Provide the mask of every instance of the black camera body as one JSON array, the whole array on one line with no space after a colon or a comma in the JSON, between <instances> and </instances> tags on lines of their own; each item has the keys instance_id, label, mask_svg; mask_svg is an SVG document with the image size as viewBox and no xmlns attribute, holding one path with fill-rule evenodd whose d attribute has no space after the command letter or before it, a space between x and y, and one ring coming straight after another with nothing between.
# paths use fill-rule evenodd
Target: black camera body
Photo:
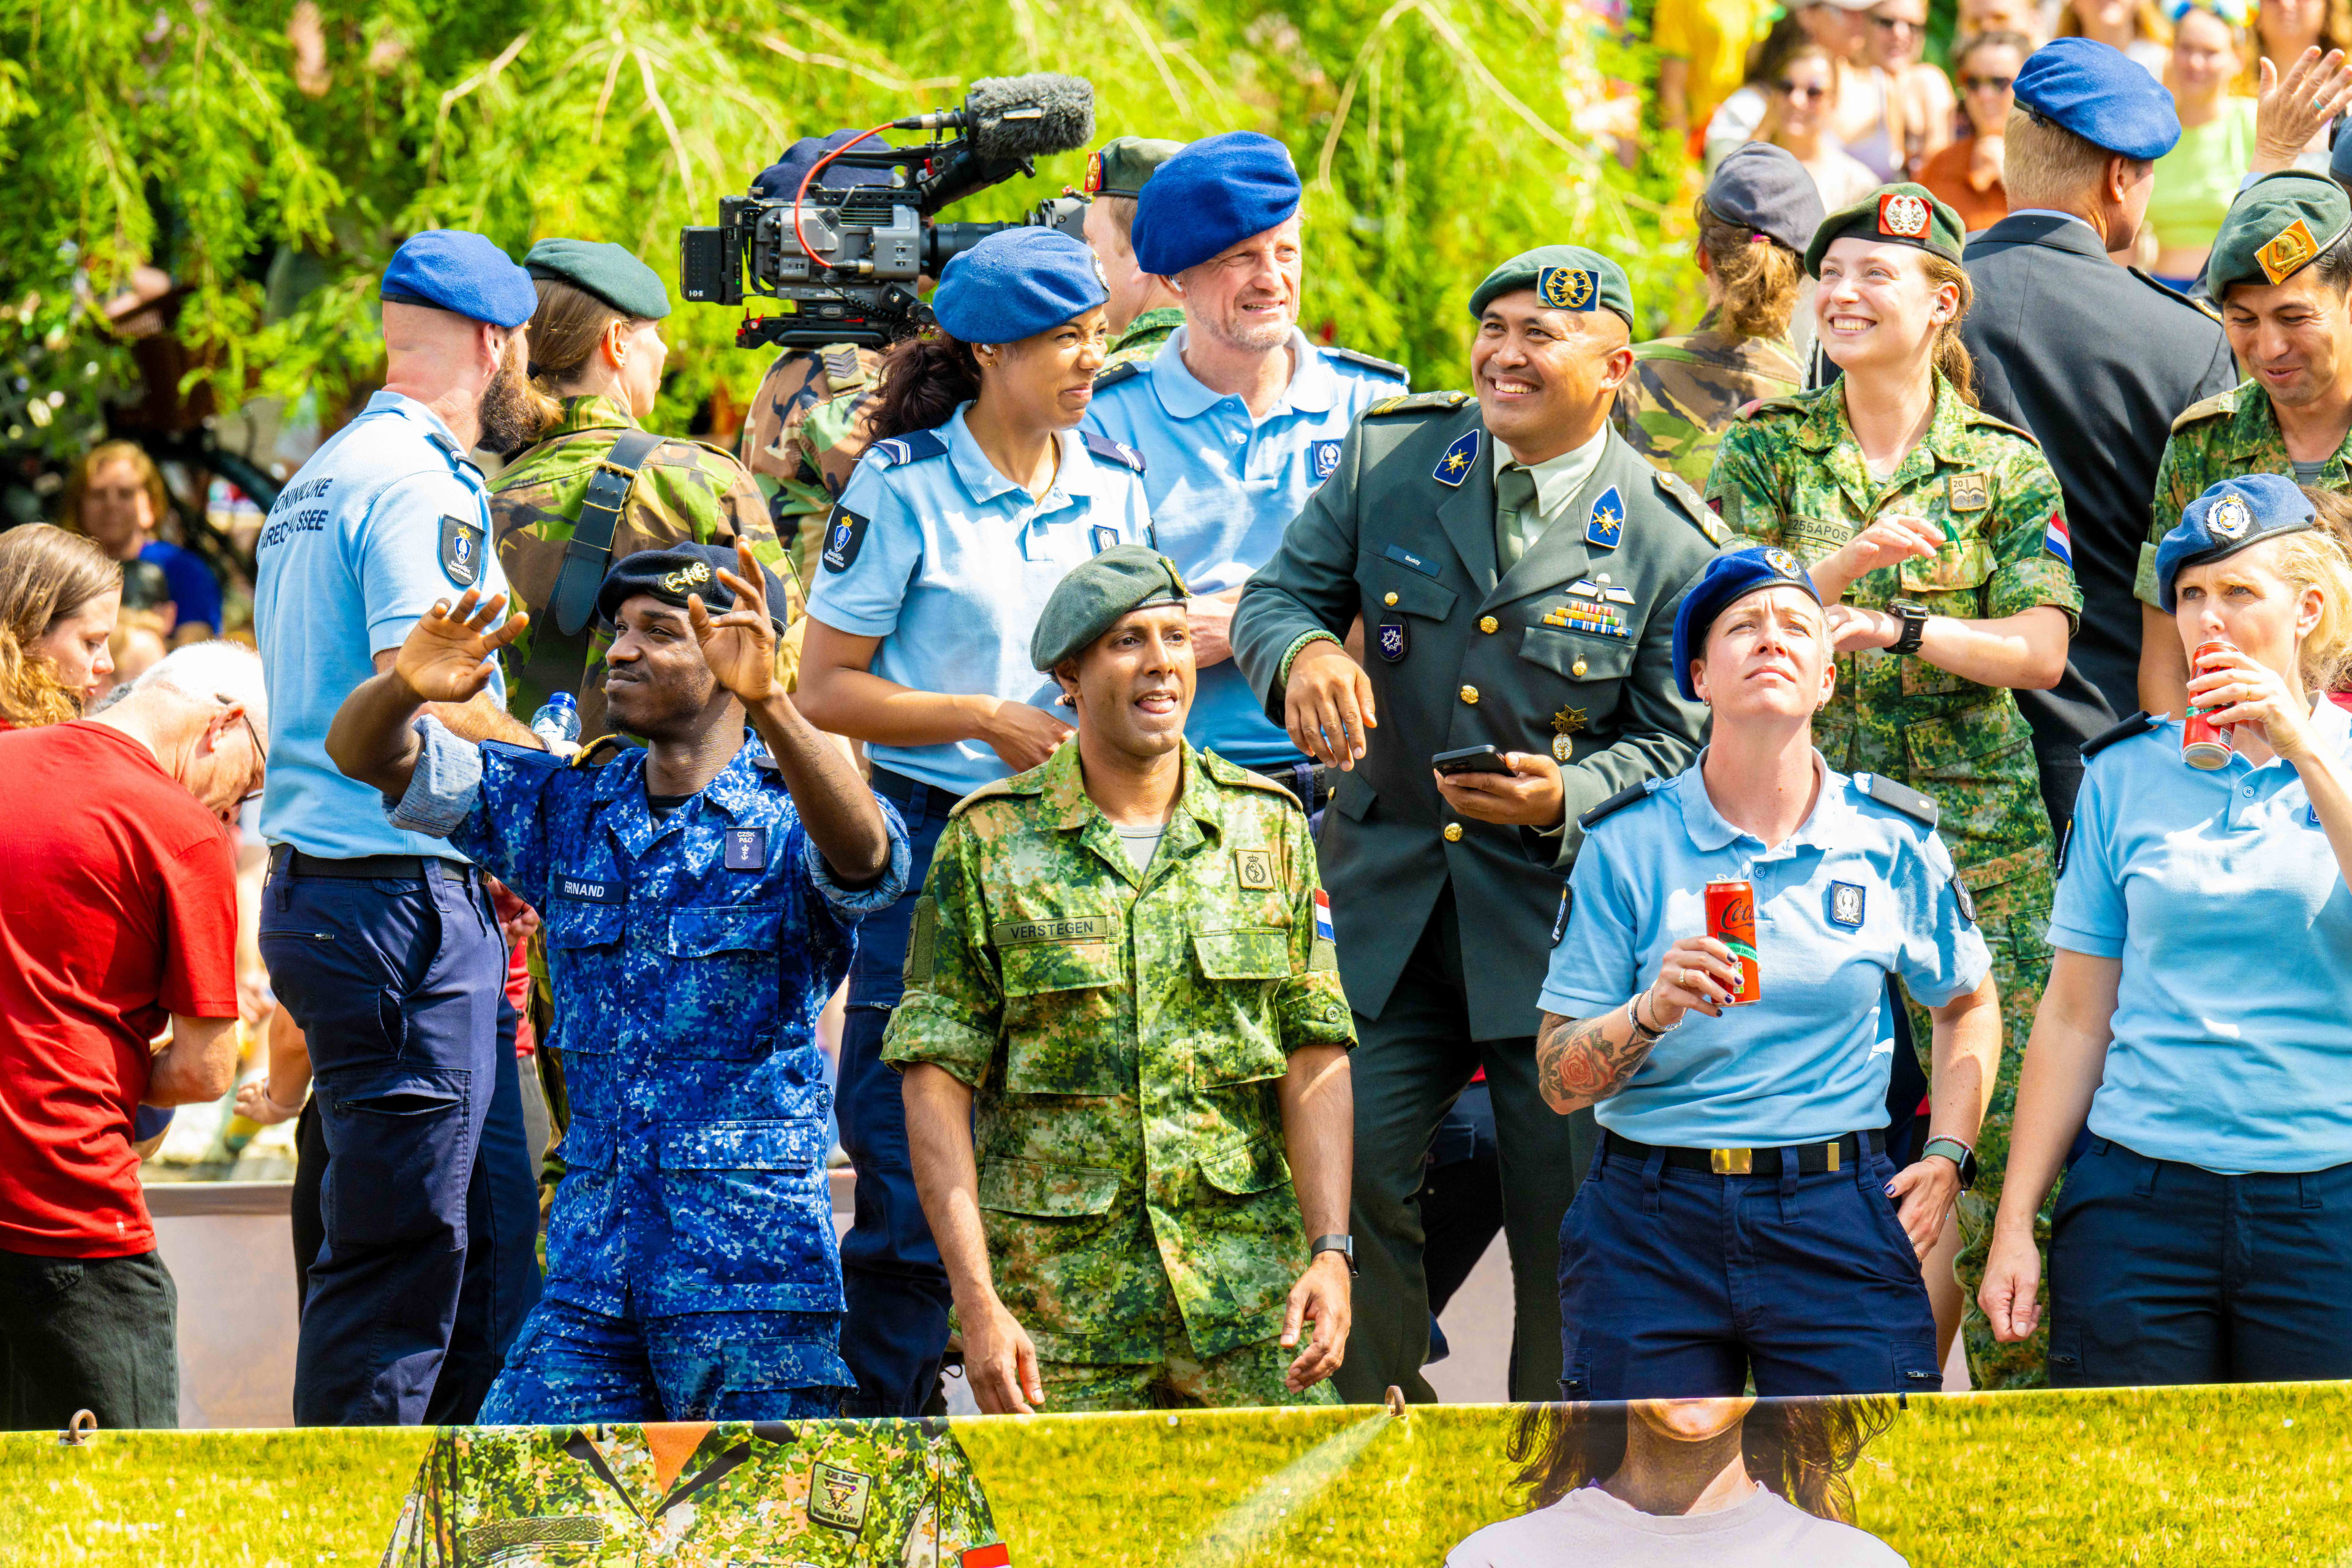
<instances>
[{"instance_id":1,"label":"black camera body","mask_svg":"<svg viewBox=\"0 0 2352 1568\"><path fill-rule=\"evenodd\" d=\"M1084 147L1093 133L1092 86L1080 79L1044 74L975 81L962 108L895 121L893 128L933 132L929 143L893 148L859 142L836 153L826 170L869 172L874 178L842 188L811 183L797 204L793 193L723 196L718 225L680 230L680 292L691 302L733 305L757 294L792 302L785 313L747 319L738 330L737 345L819 348L843 342L880 349L932 323L916 291L918 278L937 279L949 260L994 232L1026 225L1055 227L1080 239L1085 201L1071 195L1045 199L1021 223L938 223L934 216L955 201L1019 174L1034 174L1034 156ZM937 139L940 130L961 132L950 140Z\"/></svg>"}]
</instances>

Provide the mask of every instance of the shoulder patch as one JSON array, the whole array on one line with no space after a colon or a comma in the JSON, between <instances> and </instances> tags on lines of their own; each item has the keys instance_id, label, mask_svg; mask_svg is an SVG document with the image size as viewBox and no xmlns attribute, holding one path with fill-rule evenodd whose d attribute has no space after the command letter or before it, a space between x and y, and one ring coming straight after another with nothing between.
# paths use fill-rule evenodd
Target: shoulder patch
<instances>
[{"instance_id":1,"label":"shoulder patch","mask_svg":"<svg viewBox=\"0 0 2352 1568\"><path fill-rule=\"evenodd\" d=\"M2189 426L2213 419L2231 416L2237 412L2237 398L2242 387L2234 387L2190 405L2176 416L2170 426L2171 432L2177 433Z\"/></svg>"},{"instance_id":2,"label":"shoulder patch","mask_svg":"<svg viewBox=\"0 0 2352 1568\"><path fill-rule=\"evenodd\" d=\"M1042 795L1042 783L1028 782L1029 775L1022 774L991 782L979 787L958 801L950 809L949 815L950 820L956 819L971 808L989 800Z\"/></svg>"},{"instance_id":3,"label":"shoulder patch","mask_svg":"<svg viewBox=\"0 0 2352 1568\"><path fill-rule=\"evenodd\" d=\"M1654 779L1648 779L1621 790L1578 817L1579 826L1588 831L1603 819L1625 807L1647 798L1654 791L1658 782Z\"/></svg>"},{"instance_id":4,"label":"shoulder patch","mask_svg":"<svg viewBox=\"0 0 2352 1568\"><path fill-rule=\"evenodd\" d=\"M2101 752L2120 742L2154 730L2160 726L2164 720L2142 710L2137 712L2082 743L2079 749L2081 756L2086 763Z\"/></svg>"},{"instance_id":5,"label":"shoulder patch","mask_svg":"<svg viewBox=\"0 0 2352 1568\"><path fill-rule=\"evenodd\" d=\"M1410 395L1380 400L1366 408L1363 417L1382 416L1407 412L1441 412L1455 409L1474 400L1471 395L1457 391L1439 391Z\"/></svg>"},{"instance_id":6,"label":"shoulder patch","mask_svg":"<svg viewBox=\"0 0 2352 1568\"><path fill-rule=\"evenodd\" d=\"M627 745L618 735L606 734L591 741L570 759L567 765L573 768L600 768L616 760Z\"/></svg>"},{"instance_id":7,"label":"shoulder patch","mask_svg":"<svg viewBox=\"0 0 2352 1568\"><path fill-rule=\"evenodd\" d=\"M887 466L899 467L944 455L949 449L945 439L935 428L910 432L903 436L875 441L867 449L868 455L880 454Z\"/></svg>"},{"instance_id":8,"label":"shoulder patch","mask_svg":"<svg viewBox=\"0 0 2352 1568\"><path fill-rule=\"evenodd\" d=\"M1211 751L1201 753L1211 777L1227 785L1257 789L1278 795L1293 808L1304 812L1305 808L1293 791L1277 781L1229 762Z\"/></svg>"},{"instance_id":9,"label":"shoulder patch","mask_svg":"<svg viewBox=\"0 0 2352 1568\"><path fill-rule=\"evenodd\" d=\"M1150 363L1149 360L1128 360L1110 366L1098 373L1092 384L1094 390L1098 392L1140 375Z\"/></svg>"},{"instance_id":10,"label":"shoulder patch","mask_svg":"<svg viewBox=\"0 0 2352 1568\"><path fill-rule=\"evenodd\" d=\"M1410 381L1409 373L1403 365L1349 349L1333 346L1324 346L1321 351L1327 357L1346 361L1370 369L1400 381Z\"/></svg>"},{"instance_id":11,"label":"shoulder patch","mask_svg":"<svg viewBox=\"0 0 2352 1568\"><path fill-rule=\"evenodd\" d=\"M1122 466L1139 474L1145 471L1146 460L1140 452L1112 438L1091 430L1081 430L1082 444L1089 453L1099 459Z\"/></svg>"},{"instance_id":12,"label":"shoulder patch","mask_svg":"<svg viewBox=\"0 0 2352 1568\"><path fill-rule=\"evenodd\" d=\"M1916 819L1932 829L1939 824L1940 809L1931 796L1872 773L1860 773L1853 775L1853 783L1858 791L1875 803Z\"/></svg>"}]
</instances>

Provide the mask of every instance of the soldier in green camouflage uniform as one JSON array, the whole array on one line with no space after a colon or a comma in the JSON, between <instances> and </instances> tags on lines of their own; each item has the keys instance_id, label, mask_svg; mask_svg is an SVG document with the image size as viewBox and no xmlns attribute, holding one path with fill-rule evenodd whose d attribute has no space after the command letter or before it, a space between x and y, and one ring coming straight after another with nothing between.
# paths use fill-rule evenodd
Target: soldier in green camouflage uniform
<instances>
[{"instance_id":1,"label":"soldier in green camouflage uniform","mask_svg":"<svg viewBox=\"0 0 2352 1568\"><path fill-rule=\"evenodd\" d=\"M738 457L764 492L774 529L797 573L806 577L827 515L867 443L862 415L878 384L881 356L874 351L840 343L820 351L787 350L772 364L754 394L738 440Z\"/></svg>"},{"instance_id":2,"label":"soldier in green camouflage uniform","mask_svg":"<svg viewBox=\"0 0 2352 1568\"><path fill-rule=\"evenodd\" d=\"M382 1563L383 1568L471 1568L475 1565L560 1563L570 1568L625 1568L655 1562L677 1568L720 1568L755 1563L808 1568L1000 1568L1010 1562L969 1460L943 1422L877 1421L714 1425L669 1477L641 1426L444 1429L421 1464Z\"/></svg>"},{"instance_id":3,"label":"soldier in green camouflage uniform","mask_svg":"<svg viewBox=\"0 0 2352 1568\"><path fill-rule=\"evenodd\" d=\"M554 679L569 676L572 662L539 645L556 635L547 611L590 479L622 435L640 427L627 403L625 358L596 387L579 386L543 368L538 378L561 398L561 416L493 483L489 499L493 542L518 608L530 610L534 620L507 656L515 711L529 714L546 700ZM613 538L610 561L684 542L726 545L741 539L785 582L789 631L778 645L778 675L789 690L796 674L804 602L797 581L786 568L759 489L740 465L721 448L686 438L669 438L655 447L639 468ZM538 281L541 302L533 321L534 364L542 365L558 346L538 330L554 310L584 295L614 313L625 333L644 329L638 353L658 367L661 344L650 329L670 308L658 279L620 247L545 239L526 255L525 264ZM604 732L604 655L610 635L591 626L577 691L583 737ZM594 374L599 365L593 347L565 373ZM650 408L650 393L637 406Z\"/></svg>"},{"instance_id":4,"label":"soldier in green camouflage uniform","mask_svg":"<svg viewBox=\"0 0 2352 1568\"><path fill-rule=\"evenodd\" d=\"M1934 553L1863 574L1844 594L1844 604L1874 612L1912 602L1937 617L1994 622L2047 605L2063 612L2070 637L2082 603L2070 564L2050 543L2063 541L2061 488L2032 436L1973 409L1938 373L1930 427L1885 480L1873 479L1846 413L1846 383L1757 405L1726 434L1706 493L1727 524L1753 540L1788 549L1810 568L1822 563L1880 518L1915 517L1942 530L1946 542ZM2042 1381L2045 1342L1997 1343L1975 1302L2004 1169L2019 1068L2052 958L2046 937L2054 882L2054 847L2029 730L2011 690L1977 684L1912 655L1874 646L1837 655L1837 690L1814 721L1817 743L1833 770L1874 773L1929 795L1993 960L2008 1047L1977 1145L1979 1177L1959 1201L1963 1326L1976 1387L2034 1386ZM1825 221L1807 262L1816 271L1827 245L1879 208L1875 196ZM1930 1028L1915 1005L1915 1034L1924 1043ZM1949 253L1957 263L1960 230L1950 219ZM2039 1232L2047 1247L2047 1209Z\"/></svg>"},{"instance_id":5,"label":"soldier in green camouflage uniform","mask_svg":"<svg viewBox=\"0 0 2352 1568\"><path fill-rule=\"evenodd\" d=\"M1160 164L1184 146L1171 140L1124 136L1112 141L1091 155L1084 188L1091 199L1086 215L1085 237L1097 257L1109 295L1106 305L1111 339L1101 370L1153 358L1184 320L1182 308L1165 280L1141 272L1135 258L1131 231L1138 196Z\"/></svg>"},{"instance_id":6,"label":"soldier in green camouflage uniform","mask_svg":"<svg viewBox=\"0 0 2352 1568\"><path fill-rule=\"evenodd\" d=\"M1039 768L977 790L956 807L938 846L908 946L906 991L887 1033L884 1058L907 1074L908 1123L926 1207L950 1271L969 1352L978 1330L1028 1336L1052 1411L1334 1402L1320 1371L1288 1388L1294 1353L1279 1343L1302 1302L1334 1285L1344 1315L1347 1275L1335 1258L1310 1258L1301 1208L1314 1206L1318 1231L1344 1229L1348 1174L1324 1137L1346 1138L1345 1051L1354 1041L1304 812L1286 789L1182 742L1192 682L1180 580L1165 559L1140 546L1114 546L1070 574L1043 613L1032 653L1080 691L1081 729ZM1181 651L1180 700L1162 715L1168 760L1181 768L1174 802L1142 868L1088 787L1086 737L1097 731L1095 693L1123 688L1104 646L1154 634ZM977 1138L976 1185L958 1187L927 1152L958 1139L966 1163ZM1127 607L1143 564L1159 580L1164 625ZM1074 654L1071 604L1108 577L1109 615L1087 616ZM973 1365L974 1393L992 1406L987 1365ZM970 1237L974 1205L984 1257L959 1244ZM1334 1094L1300 1086L1338 1078Z\"/></svg>"},{"instance_id":7,"label":"soldier in green camouflage uniform","mask_svg":"<svg viewBox=\"0 0 2352 1568\"><path fill-rule=\"evenodd\" d=\"M1106 371L1121 363L1153 358L1185 319L1181 306L1158 306L1142 312L1114 338L1101 367Z\"/></svg>"},{"instance_id":8,"label":"soldier in green camouflage uniform","mask_svg":"<svg viewBox=\"0 0 2352 1568\"><path fill-rule=\"evenodd\" d=\"M1643 458L1699 489L1707 483L1723 435L1741 408L1752 403L1801 390L1804 374L1788 342L1760 338L1736 338L1717 330L1712 311L1693 333L1633 345L1634 371L1619 391L1611 416L1618 431Z\"/></svg>"}]
</instances>

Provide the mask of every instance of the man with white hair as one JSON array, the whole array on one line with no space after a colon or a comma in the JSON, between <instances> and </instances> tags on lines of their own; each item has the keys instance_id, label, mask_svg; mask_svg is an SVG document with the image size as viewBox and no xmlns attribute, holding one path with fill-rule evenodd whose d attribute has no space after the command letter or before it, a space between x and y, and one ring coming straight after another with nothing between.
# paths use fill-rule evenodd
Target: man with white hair
<instances>
[{"instance_id":1,"label":"man with white hair","mask_svg":"<svg viewBox=\"0 0 2352 1568\"><path fill-rule=\"evenodd\" d=\"M10 805L0 824L0 1428L62 1427L82 1408L108 1427L176 1427L175 1294L142 1193L131 1125L137 1108L215 1100L228 1089L235 1068L236 909L234 858L226 824L263 783L267 709L258 659L241 647L214 641L180 649L151 668L124 698L90 720L0 733L0 776L10 780Z\"/></svg>"},{"instance_id":2,"label":"man with white hair","mask_svg":"<svg viewBox=\"0 0 2352 1568\"><path fill-rule=\"evenodd\" d=\"M537 1291L536 1201L504 989L507 951L481 872L445 840L389 826L375 790L341 775L325 751L326 731L343 697L382 669L436 599L507 591L489 538L486 482L469 449L511 450L530 433L524 348L538 295L526 271L479 234L430 229L404 242L382 279L386 384L291 478L272 508L257 545L255 625L274 701L271 747L278 763L260 817L271 858L258 938L277 996L306 1035L329 1167L320 1194L325 1242L310 1268L295 1366L294 1416L300 1425L459 1424L471 1421ZM475 700L433 710L456 735L538 746L536 737L504 712L504 684L496 675Z\"/></svg>"}]
</instances>

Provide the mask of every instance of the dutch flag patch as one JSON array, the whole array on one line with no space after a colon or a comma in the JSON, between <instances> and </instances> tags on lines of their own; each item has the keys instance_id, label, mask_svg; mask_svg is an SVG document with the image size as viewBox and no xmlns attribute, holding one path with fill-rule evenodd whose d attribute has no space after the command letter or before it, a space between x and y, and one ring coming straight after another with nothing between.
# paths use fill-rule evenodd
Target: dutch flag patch
<instances>
[{"instance_id":1,"label":"dutch flag patch","mask_svg":"<svg viewBox=\"0 0 2352 1568\"><path fill-rule=\"evenodd\" d=\"M2062 512L2053 511L2045 529L2043 545L2046 552L2072 569L2071 538Z\"/></svg>"},{"instance_id":2,"label":"dutch flag patch","mask_svg":"<svg viewBox=\"0 0 2352 1568\"><path fill-rule=\"evenodd\" d=\"M1327 892L1319 889L1314 893L1315 924L1315 934L1317 938L1328 942L1335 942L1329 900Z\"/></svg>"}]
</instances>

